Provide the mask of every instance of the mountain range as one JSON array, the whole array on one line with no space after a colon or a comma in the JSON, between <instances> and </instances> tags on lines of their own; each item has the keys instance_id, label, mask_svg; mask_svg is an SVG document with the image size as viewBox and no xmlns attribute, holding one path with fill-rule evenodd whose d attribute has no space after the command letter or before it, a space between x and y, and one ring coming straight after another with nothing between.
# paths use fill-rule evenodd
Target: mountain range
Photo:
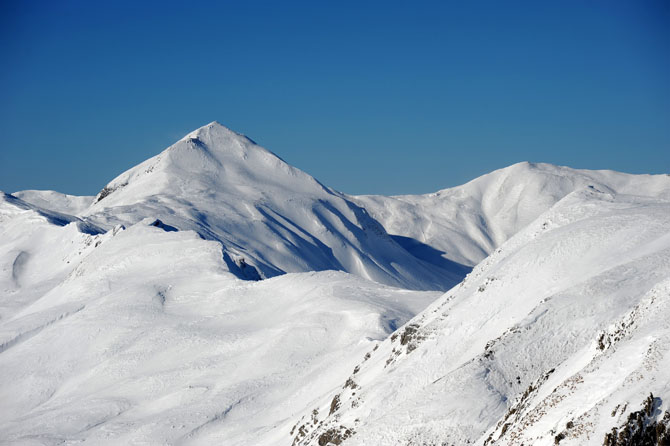
<instances>
[{"instance_id":1,"label":"mountain range","mask_svg":"<svg viewBox=\"0 0 670 446\"><path fill-rule=\"evenodd\" d=\"M0 377L0 444L194 444L261 445L643 444L670 438L670 175L634 175L524 162L489 173L466 184L425 195L353 196L333 190L244 136L214 122L185 136L166 150L114 178L96 196L78 197L51 191L0 193Z\"/></svg>"}]
</instances>

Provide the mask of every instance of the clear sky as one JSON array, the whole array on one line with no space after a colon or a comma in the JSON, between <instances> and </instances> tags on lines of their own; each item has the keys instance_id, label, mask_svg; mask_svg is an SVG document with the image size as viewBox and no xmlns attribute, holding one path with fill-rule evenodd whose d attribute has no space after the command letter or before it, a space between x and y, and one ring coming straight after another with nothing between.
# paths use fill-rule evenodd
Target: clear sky
<instances>
[{"instance_id":1,"label":"clear sky","mask_svg":"<svg viewBox=\"0 0 670 446\"><path fill-rule=\"evenodd\" d=\"M118 174L167 147L189 131L215 120L249 137L330 186L348 193L425 193L460 184L489 171L525 160L586 168L619 170L634 173L670 173L670 2L647 0L371 2L279 2L237 1L233 2L63 1L3 0L0 4L0 190L52 189L75 194L94 194Z\"/></svg>"}]
</instances>

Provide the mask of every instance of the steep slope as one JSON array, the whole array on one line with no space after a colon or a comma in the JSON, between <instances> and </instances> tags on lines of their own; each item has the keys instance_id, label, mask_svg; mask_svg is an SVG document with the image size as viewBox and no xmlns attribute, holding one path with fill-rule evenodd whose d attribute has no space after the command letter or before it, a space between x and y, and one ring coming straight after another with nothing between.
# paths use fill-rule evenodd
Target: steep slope
<instances>
[{"instance_id":1,"label":"steep slope","mask_svg":"<svg viewBox=\"0 0 670 446\"><path fill-rule=\"evenodd\" d=\"M447 289L459 282L469 269L458 265L436 266L412 256L387 235L383 227L362 208L343 195L324 186L307 174L287 164L275 155L246 138L216 123L212 123L191 133L160 154L123 173L107 185L81 217L105 228L121 224L127 226L146 218L160 219L166 225L183 230L194 230L204 238L221 242L224 247L224 256L230 271L242 278L266 278L284 273L332 269L346 271L382 283L416 289Z\"/></svg>"},{"instance_id":2,"label":"steep slope","mask_svg":"<svg viewBox=\"0 0 670 446\"><path fill-rule=\"evenodd\" d=\"M648 423L658 422L670 408L670 220L670 201L616 194L587 187L564 198L480 263L459 287L454 288L365 356L343 381L340 389L327 395L314 408L323 416L307 424L308 413L281 428L297 445L337 443L368 445L391 444L426 445L459 444L603 444L604 436L630 418ZM630 414L641 410L650 393L654 395L646 418ZM296 421L303 431L290 433Z\"/></svg>"},{"instance_id":3,"label":"steep slope","mask_svg":"<svg viewBox=\"0 0 670 446\"><path fill-rule=\"evenodd\" d=\"M4 306L0 327L0 444L56 444L84 442L100 445L135 444L207 444L248 445L264 438L272 444L273 428L312 403L314 397L330 390L356 357L438 297L440 293L409 291L382 286L339 271L291 274L257 282L239 280L227 271L218 242L202 240L194 231L173 231L152 225L150 219L84 240L74 224L58 225L10 203L1 208L2 228L8 231L32 218L36 229L14 246L33 253L20 269L19 284L11 283L11 272L3 269L3 285L2 302ZM45 292L27 300L13 288L30 290L44 278L58 278ZM45 268L44 275L39 277L38 268ZM51 249L51 256L40 260Z\"/></svg>"},{"instance_id":4,"label":"steep slope","mask_svg":"<svg viewBox=\"0 0 670 446\"><path fill-rule=\"evenodd\" d=\"M634 175L610 171L581 170L547 164L524 162L501 169L473 180L464 185L424 195L384 196L360 196L352 198L371 213L398 242L418 256L434 263L450 260L473 267L507 240L568 194L590 185L600 190L616 193L665 198L670 198L670 175Z\"/></svg>"}]
</instances>

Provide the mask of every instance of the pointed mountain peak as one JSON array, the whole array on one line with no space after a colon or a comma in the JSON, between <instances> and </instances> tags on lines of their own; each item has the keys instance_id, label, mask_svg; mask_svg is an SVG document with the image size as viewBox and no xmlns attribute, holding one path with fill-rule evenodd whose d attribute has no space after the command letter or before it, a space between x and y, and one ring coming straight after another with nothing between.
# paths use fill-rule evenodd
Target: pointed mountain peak
<instances>
[{"instance_id":1,"label":"pointed mountain peak","mask_svg":"<svg viewBox=\"0 0 670 446\"><path fill-rule=\"evenodd\" d=\"M237 132L223 125L217 121L213 121L189 133L182 138L182 140L189 140L193 139L204 140L221 140L225 139L230 140L238 140L247 143L256 144L255 142L245 135Z\"/></svg>"},{"instance_id":2,"label":"pointed mountain peak","mask_svg":"<svg viewBox=\"0 0 670 446\"><path fill-rule=\"evenodd\" d=\"M95 200L95 204L103 200L105 205L116 204L126 204L137 201L149 196L188 196L191 201L195 195L213 195L230 192L238 189L262 191L274 186L288 191L305 190L316 190L319 194L326 188L309 175L289 165L274 153L256 144L253 140L222 125L216 120L191 132L159 154L128 170L117 177L104 187ZM112 193L114 199L107 199ZM254 192L254 200L258 193Z\"/></svg>"},{"instance_id":3,"label":"pointed mountain peak","mask_svg":"<svg viewBox=\"0 0 670 446\"><path fill-rule=\"evenodd\" d=\"M201 134L209 132L217 132L231 134L235 135L239 135L238 133L225 126L221 124L217 121L213 121L196 129L186 135L183 139L192 138L196 137Z\"/></svg>"},{"instance_id":4,"label":"pointed mountain peak","mask_svg":"<svg viewBox=\"0 0 670 446\"><path fill-rule=\"evenodd\" d=\"M265 162L285 164L284 160L271 151L257 144L254 140L223 125L216 120L191 132L164 151L180 158L186 152L188 157L194 150L203 152L205 156L215 159L220 163L234 163L239 162L250 163Z\"/></svg>"}]
</instances>

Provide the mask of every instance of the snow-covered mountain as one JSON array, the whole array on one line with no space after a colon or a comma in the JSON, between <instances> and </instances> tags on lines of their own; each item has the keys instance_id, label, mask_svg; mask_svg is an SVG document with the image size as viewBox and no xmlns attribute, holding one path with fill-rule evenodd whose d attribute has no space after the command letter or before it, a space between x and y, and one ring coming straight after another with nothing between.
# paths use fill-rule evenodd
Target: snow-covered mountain
<instances>
[{"instance_id":1,"label":"snow-covered mountain","mask_svg":"<svg viewBox=\"0 0 670 446\"><path fill-rule=\"evenodd\" d=\"M230 271L242 278L266 278L289 272L336 270L346 271L374 281L407 288L445 290L458 283L469 269L456 264L442 268L415 258L390 238L380 224L346 196L324 186L309 175L287 164L278 157L247 138L214 122L191 133L158 155L123 173L105 187L81 216L101 227L110 228L119 224L129 226L145 218L159 219L165 224L181 230L194 230L204 238L219 241L223 246L223 254Z\"/></svg>"},{"instance_id":2,"label":"snow-covered mountain","mask_svg":"<svg viewBox=\"0 0 670 446\"><path fill-rule=\"evenodd\" d=\"M443 257L468 266L476 265L512 236L522 229L568 194L588 186L612 193L658 197L670 199L670 178L666 175L633 175L610 171L581 170L541 163L522 162L493 172L473 180L464 185L424 195L384 196L359 196L354 199L374 216L396 240L421 257L428 258L434 257L424 246L429 246L440 253Z\"/></svg>"},{"instance_id":3,"label":"snow-covered mountain","mask_svg":"<svg viewBox=\"0 0 670 446\"><path fill-rule=\"evenodd\" d=\"M326 439L351 437L347 445L418 444L602 444L605 435L625 424L631 413L641 410L652 393L652 408L644 421L647 425L662 419L670 404L670 201L612 193L588 188L569 194L481 262L461 285L451 290L390 337L365 354L339 387L293 422L295 445L320 444ZM312 422L309 415L313 409L323 415Z\"/></svg>"},{"instance_id":4,"label":"snow-covered mountain","mask_svg":"<svg viewBox=\"0 0 670 446\"><path fill-rule=\"evenodd\" d=\"M52 191L25 191L0 195L0 377L0 444L101 444L350 445L553 444L632 444L670 422L670 175L635 175L524 163L498 170L461 186L422 196L348 196L329 188L242 136L214 122L195 131L156 156L116 177L96 197L76 197Z\"/></svg>"},{"instance_id":5,"label":"snow-covered mountain","mask_svg":"<svg viewBox=\"0 0 670 446\"><path fill-rule=\"evenodd\" d=\"M241 281L227 271L219 243L202 240L194 231L167 231L145 221L123 230L119 228L104 234L90 235L79 233L75 225L57 226L28 211L17 223L31 228L26 237L42 234L28 253L14 262L10 276L7 258L3 255L3 302L0 334L0 444L56 444L85 441L100 445L217 443L246 445L268 436L272 445L273 425L312 402L313 397L332 387L360 354L439 296L440 292L417 292L382 286L345 273L332 271L288 274L262 281Z\"/></svg>"}]
</instances>

